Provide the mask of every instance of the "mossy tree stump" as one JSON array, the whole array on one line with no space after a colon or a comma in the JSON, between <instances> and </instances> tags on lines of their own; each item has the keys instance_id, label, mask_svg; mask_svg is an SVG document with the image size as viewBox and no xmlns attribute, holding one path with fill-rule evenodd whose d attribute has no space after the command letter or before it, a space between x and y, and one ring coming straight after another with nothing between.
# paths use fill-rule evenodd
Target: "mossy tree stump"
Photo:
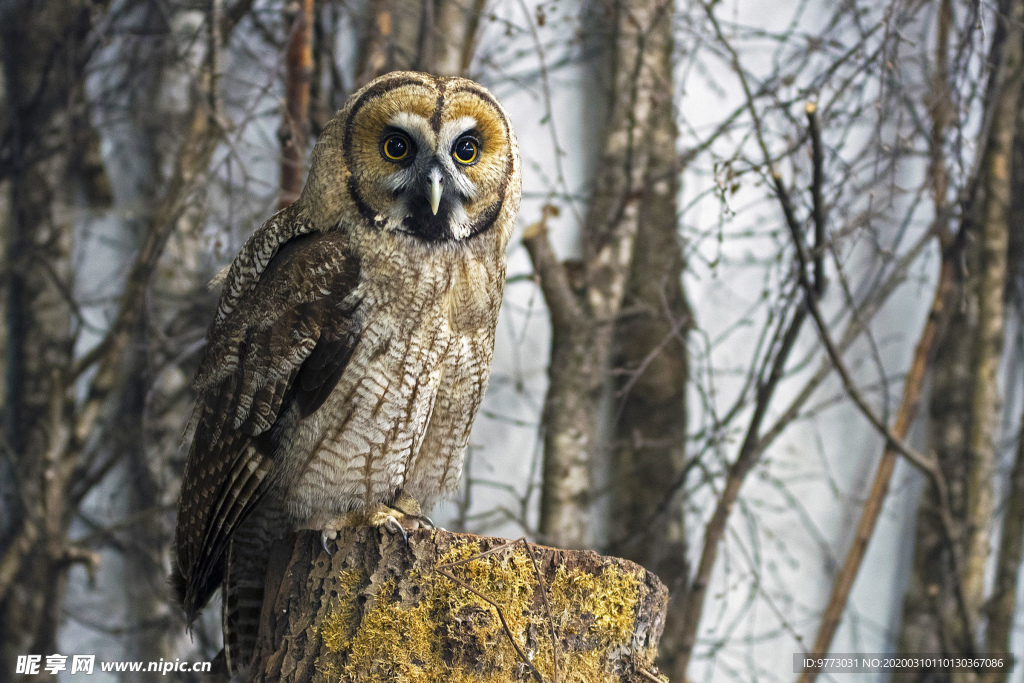
<instances>
[{"instance_id":1,"label":"mossy tree stump","mask_svg":"<svg viewBox=\"0 0 1024 683\"><path fill-rule=\"evenodd\" d=\"M408 547L400 537L367 528L347 530L326 553L316 532L297 533L274 549L252 679L261 682L437 682L542 681L547 682L664 681L653 666L667 606L667 590L655 576L634 563L585 551L569 551L438 530L422 530L410 534Z\"/></svg>"}]
</instances>

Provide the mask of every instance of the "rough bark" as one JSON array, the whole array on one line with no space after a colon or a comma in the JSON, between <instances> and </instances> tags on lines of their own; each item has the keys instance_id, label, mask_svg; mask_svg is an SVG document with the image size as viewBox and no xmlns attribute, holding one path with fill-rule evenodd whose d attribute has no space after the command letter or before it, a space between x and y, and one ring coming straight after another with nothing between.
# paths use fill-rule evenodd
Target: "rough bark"
<instances>
[{"instance_id":1,"label":"rough bark","mask_svg":"<svg viewBox=\"0 0 1024 683\"><path fill-rule=\"evenodd\" d=\"M917 520L914 567L904 604L899 646L900 653L922 653L959 652L961 646L947 639L956 631L957 616L953 582L960 579L951 574L950 550L946 545L934 492L929 489L923 493ZM940 467L949 484L951 511L955 519L965 519L964 487L967 465L966 435L969 429L969 396L962 388L970 385L969 359L971 350L970 322L964 310L957 305L952 312L947 332L938 347L929 403L930 439ZM894 681L917 680L907 674L894 673ZM963 280L958 283L958 300L963 293Z\"/></svg>"},{"instance_id":2,"label":"rough bark","mask_svg":"<svg viewBox=\"0 0 1024 683\"><path fill-rule=\"evenodd\" d=\"M1010 172L1015 134L1024 133L1016 131L1017 111L1024 82L1024 31L1021 26L1024 21L1024 2L1009 3L1007 14L1008 27L999 70L1003 72L995 96L992 132L985 154L984 166L985 198L980 223L974 231L979 251L979 269L975 287L978 322L974 335L973 392L971 402L971 425L968 448L970 469L967 484L967 512L970 531L966 557L965 591L970 609L980 610L984 604L986 564L990 556L991 533L994 526L994 478L1001 399L998 381L1004 342L1004 295L1006 284L1010 225L1008 221L1012 182Z\"/></svg>"},{"instance_id":3,"label":"rough bark","mask_svg":"<svg viewBox=\"0 0 1024 683\"><path fill-rule=\"evenodd\" d=\"M319 533L305 531L280 542L273 550L254 669L254 681L484 681L660 681L653 662L664 621L667 592L656 577L633 563L584 551L567 551L437 530L413 532L407 546L400 537L365 528L346 531L329 554L321 546Z\"/></svg>"},{"instance_id":4,"label":"rough bark","mask_svg":"<svg viewBox=\"0 0 1024 683\"><path fill-rule=\"evenodd\" d=\"M546 210L545 218L525 229L523 239L538 277L549 312L552 329L551 351L548 372L549 384L543 413L544 451L540 513L540 534L546 542L569 547L581 547L586 540L592 484L591 451L598 447L598 410L605 369L597 342L599 338L596 325L571 283L565 265L557 260L547 236L546 220L553 210Z\"/></svg>"},{"instance_id":5,"label":"rough bark","mask_svg":"<svg viewBox=\"0 0 1024 683\"><path fill-rule=\"evenodd\" d=\"M1010 652L1016 607L1018 603L1018 579L1024 558L1024 414L1019 421L1014 454L1005 495L1000 538L995 561L995 576L990 599L987 606L988 622L986 626L986 651L992 653ZM1019 378L1022 367L1022 337L1019 331L1024 321L1024 231L1018 228L1010 233L1006 298L1008 309L1016 311L1018 329L1015 358L1010 362L1011 370L1009 376ZM1009 222L1011 226L1024 226L1024 135L1018 135L1015 142L1012 176L1014 189ZM984 679L986 683L1007 683L1009 674L992 672ZM1024 131L1024 111L1018 111L1017 120L1018 131ZM1012 379L1008 384L1008 391L1013 391Z\"/></svg>"}]
</instances>

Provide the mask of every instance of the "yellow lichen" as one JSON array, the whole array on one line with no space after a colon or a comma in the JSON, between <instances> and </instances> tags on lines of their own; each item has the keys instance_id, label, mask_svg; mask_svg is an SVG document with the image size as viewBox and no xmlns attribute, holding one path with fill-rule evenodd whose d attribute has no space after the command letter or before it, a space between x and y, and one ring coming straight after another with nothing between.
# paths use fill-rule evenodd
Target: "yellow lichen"
<instances>
[{"instance_id":1,"label":"yellow lichen","mask_svg":"<svg viewBox=\"0 0 1024 683\"><path fill-rule=\"evenodd\" d=\"M375 586L358 624L355 604L361 577L358 572L344 572L340 584L353 587L352 592L340 591L335 605L323 621L321 635L327 648L340 656L317 667L324 681L396 681L416 683L444 680L456 683L496 683L509 677L479 672L515 670L521 660L492 605L437 571L420 572L413 568L403 583L420 587L415 599L400 600L392 579ZM613 564L597 577L577 569L559 568L547 587L553 624L563 636L583 639L587 646L571 653L560 652L559 679L565 683L615 680L605 669L611 652L629 647L637 601L642 597L643 574L632 574ZM438 562L438 566L474 558L445 570L459 581L471 587L499 606L516 643L547 681L553 678L554 659L548 618L538 596L538 580L530 557L520 545L476 559L481 547L476 543L455 543ZM590 623L584 634L571 633L571 624Z\"/></svg>"},{"instance_id":2,"label":"yellow lichen","mask_svg":"<svg viewBox=\"0 0 1024 683\"><path fill-rule=\"evenodd\" d=\"M356 610L356 596L362 582L362 572L355 570L344 570L337 574L337 595L331 597L329 610L326 616L322 619L320 636L324 643L331 652L339 652L347 649L358 626Z\"/></svg>"},{"instance_id":3,"label":"yellow lichen","mask_svg":"<svg viewBox=\"0 0 1024 683\"><path fill-rule=\"evenodd\" d=\"M594 619L591 631L602 636L609 646L627 645L635 622L636 606L640 599L641 577L625 572L616 565L610 565L598 576L578 571L568 571L563 567L559 567L549 589L552 612L566 613L570 610L592 614Z\"/></svg>"}]
</instances>

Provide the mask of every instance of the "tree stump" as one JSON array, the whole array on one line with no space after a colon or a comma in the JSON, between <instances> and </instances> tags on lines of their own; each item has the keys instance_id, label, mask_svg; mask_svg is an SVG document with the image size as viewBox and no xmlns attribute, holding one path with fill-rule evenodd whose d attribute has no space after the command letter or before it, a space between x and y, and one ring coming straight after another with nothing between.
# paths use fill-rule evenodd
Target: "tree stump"
<instances>
[{"instance_id":1,"label":"tree stump","mask_svg":"<svg viewBox=\"0 0 1024 683\"><path fill-rule=\"evenodd\" d=\"M653 665L665 619L668 591L654 575L634 563L585 551L570 551L438 530L422 530L410 533L408 547L402 538L365 527L345 531L326 553L316 532L299 532L279 544L272 553L258 643L253 666L254 682L437 682L542 681L546 683L664 681Z\"/></svg>"}]
</instances>

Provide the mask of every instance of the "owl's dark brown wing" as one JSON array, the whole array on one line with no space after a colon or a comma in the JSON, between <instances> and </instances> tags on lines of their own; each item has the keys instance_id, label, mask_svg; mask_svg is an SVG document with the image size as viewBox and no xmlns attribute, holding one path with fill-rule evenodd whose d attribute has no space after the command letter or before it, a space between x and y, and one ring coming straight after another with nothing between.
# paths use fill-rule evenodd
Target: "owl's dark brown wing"
<instances>
[{"instance_id":1,"label":"owl's dark brown wing","mask_svg":"<svg viewBox=\"0 0 1024 683\"><path fill-rule=\"evenodd\" d=\"M196 381L198 393L194 436L185 467L176 533L176 565L171 579L190 622L221 583L226 547L233 531L244 521L272 485L273 457L287 415L304 417L315 410L328 395L346 366L358 334L354 293L360 266L347 249L346 236L336 233L303 235L284 244L252 287L230 314L210 332L206 353Z\"/></svg>"}]
</instances>

